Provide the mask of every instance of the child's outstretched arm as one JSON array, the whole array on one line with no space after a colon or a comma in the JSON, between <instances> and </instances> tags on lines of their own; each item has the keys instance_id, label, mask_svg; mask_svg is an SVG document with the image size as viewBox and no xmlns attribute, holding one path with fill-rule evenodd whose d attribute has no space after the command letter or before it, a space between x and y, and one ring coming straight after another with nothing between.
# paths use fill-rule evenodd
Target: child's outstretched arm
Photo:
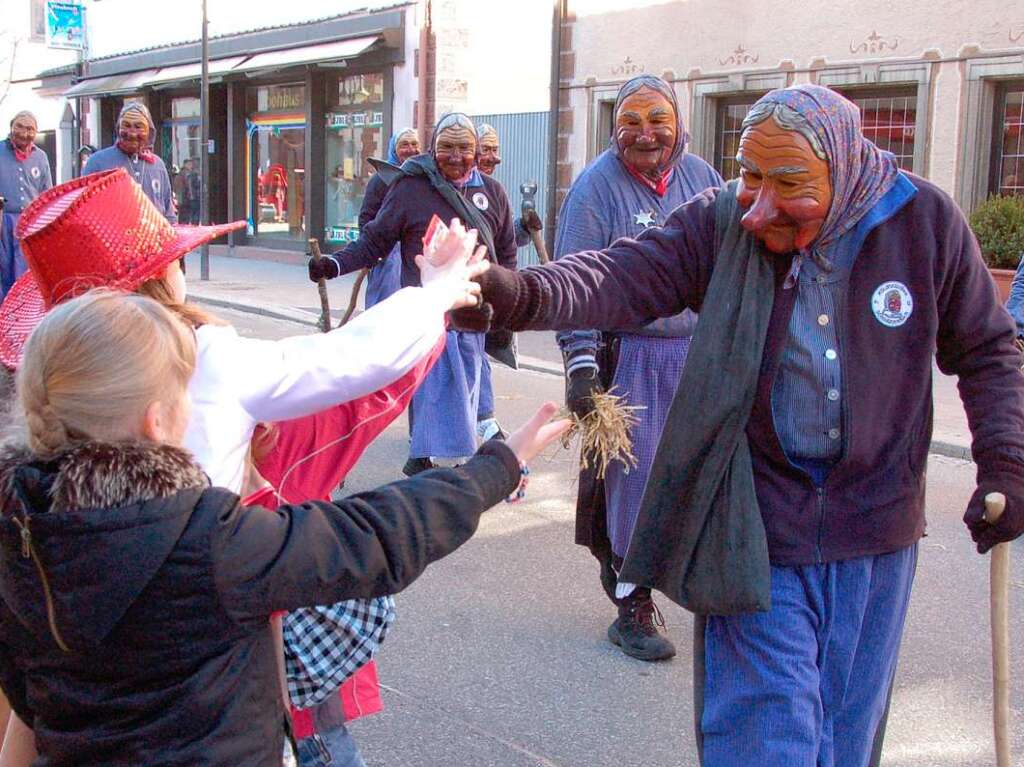
<instances>
[{"instance_id":1,"label":"child's outstretched arm","mask_svg":"<svg viewBox=\"0 0 1024 767\"><path fill-rule=\"evenodd\" d=\"M263 620L273 611L397 593L414 581L428 565L454 551L473 535L483 512L513 493L521 482L521 466L567 429L569 421L549 422L556 408L549 402L505 443L489 441L462 467L434 470L332 503L316 502L282 507L275 513L237 506L226 508L214 537L214 578L229 613L238 621Z\"/></svg>"}]
</instances>

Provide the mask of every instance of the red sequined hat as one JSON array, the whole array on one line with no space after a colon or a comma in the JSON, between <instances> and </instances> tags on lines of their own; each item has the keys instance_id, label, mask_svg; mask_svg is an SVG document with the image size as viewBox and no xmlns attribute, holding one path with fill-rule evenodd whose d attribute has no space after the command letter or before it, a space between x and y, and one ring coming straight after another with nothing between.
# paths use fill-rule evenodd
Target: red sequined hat
<instances>
[{"instance_id":1,"label":"red sequined hat","mask_svg":"<svg viewBox=\"0 0 1024 767\"><path fill-rule=\"evenodd\" d=\"M13 370L20 362L23 345L48 308L97 287L134 291L147 280L158 276L169 264L204 243L245 226L245 221L209 226L171 226L124 168L84 176L41 193L21 214L15 232L29 269L12 287L0 308L0 363Z\"/></svg>"}]
</instances>

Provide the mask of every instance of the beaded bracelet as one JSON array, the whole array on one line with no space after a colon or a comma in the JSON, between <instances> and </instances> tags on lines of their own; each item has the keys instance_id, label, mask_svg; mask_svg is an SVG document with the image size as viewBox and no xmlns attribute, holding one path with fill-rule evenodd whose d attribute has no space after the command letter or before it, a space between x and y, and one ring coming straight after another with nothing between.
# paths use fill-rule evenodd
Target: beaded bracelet
<instances>
[{"instance_id":1,"label":"beaded bracelet","mask_svg":"<svg viewBox=\"0 0 1024 767\"><path fill-rule=\"evenodd\" d=\"M530 471L526 463L521 461L520 464L520 481L518 486L514 493L506 498L505 502L511 504L518 503L524 499L526 495L526 491L529 481Z\"/></svg>"}]
</instances>

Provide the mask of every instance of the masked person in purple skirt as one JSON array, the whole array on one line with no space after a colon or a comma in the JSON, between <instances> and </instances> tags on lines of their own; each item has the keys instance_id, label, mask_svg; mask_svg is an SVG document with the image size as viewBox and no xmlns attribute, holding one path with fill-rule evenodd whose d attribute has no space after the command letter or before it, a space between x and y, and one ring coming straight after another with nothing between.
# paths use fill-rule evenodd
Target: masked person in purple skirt
<instances>
[{"instance_id":1,"label":"masked person in purple skirt","mask_svg":"<svg viewBox=\"0 0 1024 767\"><path fill-rule=\"evenodd\" d=\"M488 307L456 316L459 327L524 329L628 329L691 307L701 316L657 452L619 580L658 589L697 615L694 655L696 725L703 764L718 767L865 767L876 756L925 523L925 476L932 429L932 366L957 377L970 427L979 483L963 517L980 553L1024 533L1024 383L1012 320L1003 308L964 216L947 194L929 182L899 169L894 157L863 138L857 106L824 86L804 85L771 92L754 104L743 123L737 158L741 177L679 206L663 224L601 250L566 255L554 263L513 272L496 266L480 278ZM1006 511L995 525L984 522L984 496L993 490L1006 494Z\"/></svg>"},{"instance_id":2,"label":"masked person in purple skirt","mask_svg":"<svg viewBox=\"0 0 1024 767\"><path fill-rule=\"evenodd\" d=\"M567 406L582 418L592 410L592 395L611 387L630 405L638 407L638 422L631 434L638 465L632 469L617 461L610 465L603 483L592 469L581 471L577 509L577 543L588 546L602 564L602 580L619 614L608 630L609 640L629 655L649 662L674 657L676 648L658 629L663 623L648 588L618 581L616 571L627 551L659 437L681 374L697 318L689 309L676 315L610 334L594 330L560 332L558 336L567 373ZM617 96L614 112L614 132L608 149L596 158L574 182L559 213L555 247L555 259L580 251L604 249L621 237L636 237L651 227L663 225L673 210L699 192L723 184L720 175L702 159L685 151L688 138L673 90L661 78L643 74L625 83Z\"/></svg>"},{"instance_id":3,"label":"masked person in purple skirt","mask_svg":"<svg viewBox=\"0 0 1024 767\"><path fill-rule=\"evenodd\" d=\"M453 113L442 117L435 127L429 153L410 158L397 170L391 170L391 186L375 218L360 229L360 239L329 258L309 260L309 278L314 281L376 266L388 257L396 243L401 247L401 286L418 285L419 277L414 257L423 250L423 239L434 215L445 222L457 217L469 228L476 229L491 261L513 269L516 265L516 249L509 199L501 184L477 170L478 146L475 124L464 114ZM477 442L476 429L481 366L485 351L484 333L449 331L444 352L413 396L410 408L411 434L410 456L402 470L408 477L434 467L434 457L457 461L474 453Z\"/></svg>"}]
</instances>

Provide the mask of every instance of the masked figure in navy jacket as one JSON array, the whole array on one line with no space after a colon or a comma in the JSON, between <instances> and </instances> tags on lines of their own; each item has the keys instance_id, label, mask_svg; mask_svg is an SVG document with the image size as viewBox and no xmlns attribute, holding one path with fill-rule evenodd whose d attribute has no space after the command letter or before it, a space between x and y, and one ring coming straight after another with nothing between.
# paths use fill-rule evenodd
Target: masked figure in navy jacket
<instances>
[{"instance_id":1,"label":"masked figure in navy jacket","mask_svg":"<svg viewBox=\"0 0 1024 767\"><path fill-rule=\"evenodd\" d=\"M670 409L620 579L659 590L699 615L695 661L698 740L707 765L867 765L872 758L895 668L925 517L925 475L932 423L932 363L957 376L973 438L979 481L964 518L981 553L1024 532L1024 386L1011 318L1002 307L963 214L946 194L927 181L899 170L894 158L862 137L857 106L824 87L805 85L771 92L756 103L744 120L738 154L740 178L677 207L664 224L607 247L516 272L494 267L481 277L487 308L458 314L460 327L527 329L627 329L692 308L701 314L675 400ZM1006 512L995 526L983 521L983 496L996 489L1007 496Z\"/></svg>"}]
</instances>

